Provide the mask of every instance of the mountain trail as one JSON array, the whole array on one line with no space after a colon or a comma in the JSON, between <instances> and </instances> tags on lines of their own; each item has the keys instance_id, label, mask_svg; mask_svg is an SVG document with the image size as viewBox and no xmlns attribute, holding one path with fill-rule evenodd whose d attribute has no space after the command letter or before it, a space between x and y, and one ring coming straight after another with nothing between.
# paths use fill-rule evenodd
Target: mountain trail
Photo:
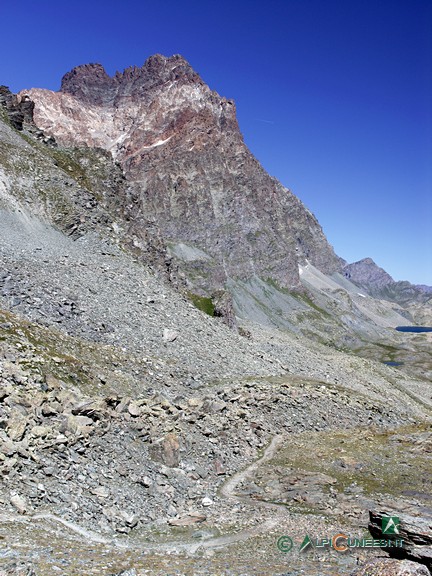
<instances>
[{"instance_id":1,"label":"mountain trail","mask_svg":"<svg viewBox=\"0 0 432 576\"><path fill-rule=\"evenodd\" d=\"M234 533L209 538L205 541L197 542L195 538L184 541L170 541L157 544L153 544L119 540L119 539L106 537L95 531L86 529L75 523L66 520L54 514L46 513L24 516L16 514L4 513L0 515L0 522L17 522L29 524L40 521L46 522L44 527L50 532L50 523L60 524L70 531L84 538L86 542L105 545L144 552L185 552L193 555L200 548L209 549L226 547L237 542L243 541L267 532L278 525L278 519L274 518L267 520L252 528L247 528ZM225 500L241 499L243 503L255 506L263 506L275 508L280 508L277 504L262 502L257 502L246 496L238 496L234 493L238 485L257 470L260 465L273 457L283 440L282 434L273 437L261 456L240 472L235 473L220 489L220 496Z\"/></svg>"}]
</instances>

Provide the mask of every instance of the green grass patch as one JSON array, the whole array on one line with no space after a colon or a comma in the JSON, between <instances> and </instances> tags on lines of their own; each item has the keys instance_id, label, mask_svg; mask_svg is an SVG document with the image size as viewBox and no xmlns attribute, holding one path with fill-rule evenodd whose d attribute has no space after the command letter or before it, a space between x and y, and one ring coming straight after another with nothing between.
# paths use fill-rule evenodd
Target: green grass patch
<instances>
[{"instance_id":1,"label":"green grass patch","mask_svg":"<svg viewBox=\"0 0 432 576\"><path fill-rule=\"evenodd\" d=\"M366 430L354 429L341 432L322 432L302 435L292 440L288 448L280 450L269 465L288 469L327 474L336 479L335 488L343 492L354 483L362 487L364 493L370 495L383 494L398 496L405 490L415 491L420 499L430 493L432 487L430 473L431 457L427 449L417 449L418 443L430 430L430 425L426 423L417 425L402 427L398 429L377 431L372 429Z\"/></svg>"},{"instance_id":2,"label":"green grass patch","mask_svg":"<svg viewBox=\"0 0 432 576\"><path fill-rule=\"evenodd\" d=\"M188 295L189 298L195 307L212 317L215 315L215 307L213 302L210 297L205 297L189 292Z\"/></svg>"}]
</instances>

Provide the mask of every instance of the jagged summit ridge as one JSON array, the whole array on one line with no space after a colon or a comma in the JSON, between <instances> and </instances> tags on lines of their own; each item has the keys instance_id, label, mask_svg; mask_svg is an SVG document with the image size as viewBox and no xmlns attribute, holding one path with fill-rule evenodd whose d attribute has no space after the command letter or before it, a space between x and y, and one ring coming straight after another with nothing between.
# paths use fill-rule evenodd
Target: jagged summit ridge
<instances>
[{"instance_id":1,"label":"jagged summit ridge","mask_svg":"<svg viewBox=\"0 0 432 576\"><path fill-rule=\"evenodd\" d=\"M122 72L117 71L113 77L108 74L101 63L80 64L62 77L60 92L71 95L91 103L108 104L132 94L142 94L151 89L168 82L205 85L203 81L186 60L181 55L175 55L167 58L159 54L148 57L142 67L132 66L127 68Z\"/></svg>"},{"instance_id":2,"label":"jagged summit ridge","mask_svg":"<svg viewBox=\"0 0 432 576\"><path fill-rule=\"evenodd\" d=\"M110 77L102 65L97 63L80 65L63 75L60 92L39 89L23 90L20 97L30 97L36 104L34 114L36 123L50 135L56 134L60 143L66 145L81 145L101 147L108 150L123 163L136 152L133 145L127 148L125 142L138 140L144 145L142 151L147 150L154 143L176 132L195 115L216 117L226 130L231 123L232 131L241 138L236 119L234 102L221 97L207 86L182 56L176 55L169 58L159 55L149 57L141 68L133 66Z\"/></svg>"}]
</instances>

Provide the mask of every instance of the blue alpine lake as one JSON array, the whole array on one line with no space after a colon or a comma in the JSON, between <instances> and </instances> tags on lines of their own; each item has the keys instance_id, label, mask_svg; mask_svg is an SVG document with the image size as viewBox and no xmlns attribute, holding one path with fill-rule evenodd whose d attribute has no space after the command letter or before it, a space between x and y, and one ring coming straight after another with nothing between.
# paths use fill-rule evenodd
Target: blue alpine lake
<instances>
[{"instance_id":1,"label":"blue alpine lake","mask_svg":"<svg viewBox=\"0 0 432 576\"><path fill-rule=\"evenodd\" d=\"M432 332L432 327L414 326L399 326L395 328L397 331L406 332L413 332L417 333L426 332Z\"/></svg>"}]
</instances>

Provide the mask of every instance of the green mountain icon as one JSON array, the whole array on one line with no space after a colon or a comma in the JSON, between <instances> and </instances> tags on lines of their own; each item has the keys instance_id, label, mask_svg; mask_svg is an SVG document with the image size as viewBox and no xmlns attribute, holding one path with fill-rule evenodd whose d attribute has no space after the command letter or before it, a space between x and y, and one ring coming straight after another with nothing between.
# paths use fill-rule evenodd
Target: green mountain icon
<instances>
[{"instance_id":1,"label":"green mountain icon","mask_svg":"<svg viewBox=\"0 0 432 576\"><path fill-rule=\"evenodd\" d=\"M312 542L309 536L307 535L306 535L302 543L301 543L299 551L302 552L310 546L312 546Z\"/></svg>"},{"instance_id":2,"label":"green mountain icon","mask_svg":"<svg viewBox=\"0 0 432 576\"><path fill-rule=\"evenodd\" d=\"M400 521L398 517L394 516L383 516L382 519L382 533L385 534L400 534L399 529Z\"/></svg>"}]
</instances>

